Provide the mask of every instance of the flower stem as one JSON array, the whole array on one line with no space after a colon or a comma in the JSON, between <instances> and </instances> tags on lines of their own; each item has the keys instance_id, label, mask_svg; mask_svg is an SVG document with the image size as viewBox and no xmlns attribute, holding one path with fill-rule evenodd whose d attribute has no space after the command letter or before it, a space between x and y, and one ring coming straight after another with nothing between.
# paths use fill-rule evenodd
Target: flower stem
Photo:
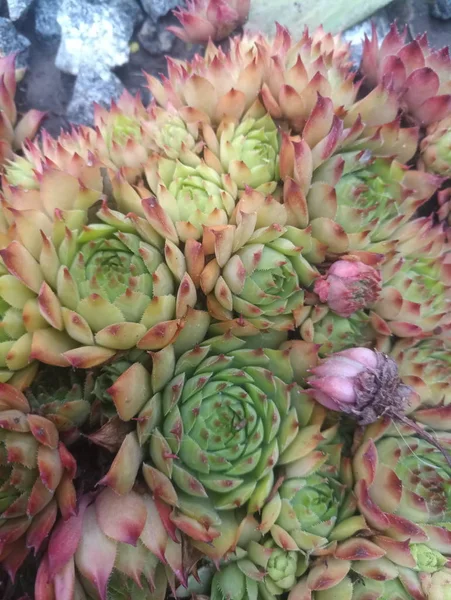
<instances>
[{"instance_id":1,"label":"flower stem","mask_svg":"<svg viewBox=\"0 0 451 600\"><path fill-rule=\"evenodd\" d=\"M439 450L442 454L450 467L451 467L451 456L439 442L437 439L426 431L414 421L404 415L397 414L392 416L400 422L412 428L419 436Z\"/></svg>"}]
</instances>

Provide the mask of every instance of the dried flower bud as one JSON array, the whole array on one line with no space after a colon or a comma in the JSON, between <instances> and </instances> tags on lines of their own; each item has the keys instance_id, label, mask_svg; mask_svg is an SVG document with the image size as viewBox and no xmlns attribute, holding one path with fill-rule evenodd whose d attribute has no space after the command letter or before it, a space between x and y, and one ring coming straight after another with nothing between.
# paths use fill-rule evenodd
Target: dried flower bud
<instances>
[{"instance_id":1,"label":"dried flower bud","mask_svg":"<svg viewBox=\"0 0 451 600\"><path fill-rule=\"evenodd\" d=\"M363 426L376 421L380 416L396 417L403 414L409 404L409 398L413 392L410 387L402 384L398 374L398 369L395 361L386 355L366 348L355 348L332 354L318 366L311 370L313 376L309 378L308 382L312 389L308 392L322 405L332 410L343 412L352 416Z\"/></svg>"},{"instance_id":2,"label":"dried flower bud","mask_svg":"<svg viewBox=\"0 0 451 600\"><path fill-rule=\"evenodd\" d=\"M373 303L378 299L381 289L381 276L379 271L373 267L358 261L344 260L339 260L331 266L325 277L318 279L315 283L314 290L318 295L321 301L327 304L338 315L346 318L357 311L365 308Z\"/></svg>"}]
</instances>

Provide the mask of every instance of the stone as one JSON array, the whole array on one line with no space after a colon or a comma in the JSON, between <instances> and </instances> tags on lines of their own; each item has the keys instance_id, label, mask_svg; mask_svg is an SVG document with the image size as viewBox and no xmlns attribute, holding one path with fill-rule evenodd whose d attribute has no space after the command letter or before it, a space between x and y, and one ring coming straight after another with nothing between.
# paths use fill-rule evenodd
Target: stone
<instances>
[{"instance_id":1,"label":"stone","mask_svg":"<svg viewBox=\"0 0 451 600\"><path fill-rule=\"evenodd\" d=\"M30 65L26 75L26 83L20 87L21 95L20 101L21 111L32 108L48 112L45 122L45 129L54 137L59 135L61 128L65 129L69 128L69 123L65 117L67 107L72 96L75 80L74 76L64 73L55 67L54 61L56 53L56 44L43 43L38 39L37 43L33 45L30 51Z\"/></svg>"},{"instance_id":2,"label":"stone","mask_svg":"<svg viewBox=\"0 0 451 600\"><path fill-rule=\"evenodd\" d=\"M77 124L83 124L90 125L93 123L94 111L93 103L97 103L103 106L108 107L113 99L118 99L124 89L122 82L111 72L107 72L103 71L99 72L89 69L83 69L77 77L72 97L67 109L67 116L68 120Z\"/></svg>"},{"instance_id":3,"label":"stone","mask_svg":"<svg viewBox=\"0 0 451 600\"><path fill-rule=\"evenodd\" d=\"M62 0L57 18L62 34L61 42L56 59L56 66L66 72L76 75L83 69L94 69L98 72L120 66L128 62L129 58L129 43L135 27L140 21L143 15L141 9L135 0Z\"/></svg>"},{"instance_id":4,"label":"stone","mask_svg":"<svg viewBox=\"0 0 451 600\"><path fill-rule=\"evenodd\" d=\"M167 31L165 25L160 21L156 23L152 19L148 18L144 22L138 34L138 40L140 44L145 50L151 54L169 53L171 50L175 40L173 35L171 32Z\"/></svg>"},{"instance_id":5,"label":"stone","mask_svg":"<svg viewBox=\"0 0 451 600\"><path fill-rule=\"evenodd\" d=\"M409 0L405 2L410 8L410 14L408 19L402 20L399 18L398 23L406 22L408 25L409 32L413 39L427 31L429 42L436 50L450 45L450 26L449 21L432 17L430 10L430 4L424 0Z\"/></svg>"},{"instance_id":6,"label":"stone","mask_svg":"<svg viewBox=\"0 0 451 600\"><path fill-rule=\"evenodd\" d=\"M141 3L145 12L155 21L159 18L165 15L170 11L182 4L179 0L141 0Z\"/></svg>"},{"instance_id":7,"label":"stone","mask_svg":"<svg viewBox=\"0 0 451 600\"><path fill-rule=\"evenodd\" d=\"M7 5L9 17L12 21L16 21L26 14L26 13L30 7L34 0L7 0Z\"/></svg>"},{"instance_id":8,"label":"stone","mask_svg":"<svg viewBox=\"0 0 451 600\"><path fill-rule=\"evenodd\" d=\"M430 0L430 13L433 17L438 19L445 20L451 19L451 0Z\"/></svg>"},{"instance_id":9,"label":"stone","mask_svg":"<svg viewBox=\"0 0 451 600\"><path fill-rule=\"evenodd\" d=\"M0 17L0 52L5 55L13 53L17 53L16 64L17 67L24 67L27 65L30 42L26 37L18 33L12 22L8 19Z\"/></svg>"},{"instance_id":10,"label":"stone","mask_svg":"<svg viewBox=\"0 0 451 600\"><path fill-rule=\"evenodd\" d=\"M37 0L35 10L35 25L37 36L46 40L56 39L61 37L61 28L57 21L57 14L61 4L61 0Z\"/></svg>"},{"instance_id":11,"label":"stone","mask_svg":"<svg viewBox=\"0 0 451 600\"><path fill-rule=\"evenodd\" d=\"M274 35L276 22L288 28L294 38L300 38L306 25L312 30L322 24L325 30L334 34L344 30L365 19L390 2L390 0L301 0L297 1L289 0L257 0L251 3L249 18L245 29L255 32L260 31L267 35Z\"/></svg>"}]
</instances>

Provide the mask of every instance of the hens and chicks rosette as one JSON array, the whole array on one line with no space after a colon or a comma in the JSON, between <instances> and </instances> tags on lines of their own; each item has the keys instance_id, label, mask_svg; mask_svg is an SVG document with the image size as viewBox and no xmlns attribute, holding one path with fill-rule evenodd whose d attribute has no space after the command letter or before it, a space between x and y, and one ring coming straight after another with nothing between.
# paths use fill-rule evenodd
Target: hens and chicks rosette
<instances>
[{"instance_id":1,"label":"hens and chicks rosette","mask_svg":"<svg viewBox=\"0 0 451 600\"><path fill-rule=\"evenodd\" d=\"M224 600L445 600L451 596L451 241L448 218L451 63L447 50L433 51L423 36L408 44L394 26L384 41L366 40L361 71L350 62L348 45L320 30L294 41L280 26L273 40L249 35L232 39L227 52L211 44L189 63L168 59L168 77L146 79L154 99L148 107L126 93L109 111L96 106L94 128L80 126L54 140L44 132L38 141L22 141L24 125L13 130L12 74L3 77L1 232L0 451L0 562L18 586L23 572L34 568L35 600L164 600L167 596Z\"/></svg>"}]
</instances>

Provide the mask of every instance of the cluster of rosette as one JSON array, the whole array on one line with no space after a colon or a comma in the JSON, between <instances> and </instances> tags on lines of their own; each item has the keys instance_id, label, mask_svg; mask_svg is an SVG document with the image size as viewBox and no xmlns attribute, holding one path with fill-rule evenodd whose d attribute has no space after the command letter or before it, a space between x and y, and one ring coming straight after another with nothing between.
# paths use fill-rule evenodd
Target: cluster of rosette
<instances>
[{"instance_id":1,"label":"cluster of rosette","mask_svg":"<svg viewBox=\"0 0 451 600\"><path fill-rule=\"evenodd\" d=\"M394 27L379 49L376 37L365 42L362 80L351 64L348 45L320 30L295 42L280 26L274 39L248 35L231 40L227 53L211 44L188 64L169 59L166 79L147 78L154 99L148 107L126 93L109 111L96 106L94 128L80 127L53 140L44 131L39 142L24 141L20 155L8 156L2 179L0 233L0 561L12 579L34 551L38 565L34 592L36 600L164 600L169 593L178 598L206 596L214 600L343 600L446 600L451 580L451 242L447 222L446 167L451 174L451 158L443 151L441 130L451 116L449 54L430 50L424 37L407 44ZM419 214L438 193L441 208L427 217Z\"/></svg>"}]
</instances>

